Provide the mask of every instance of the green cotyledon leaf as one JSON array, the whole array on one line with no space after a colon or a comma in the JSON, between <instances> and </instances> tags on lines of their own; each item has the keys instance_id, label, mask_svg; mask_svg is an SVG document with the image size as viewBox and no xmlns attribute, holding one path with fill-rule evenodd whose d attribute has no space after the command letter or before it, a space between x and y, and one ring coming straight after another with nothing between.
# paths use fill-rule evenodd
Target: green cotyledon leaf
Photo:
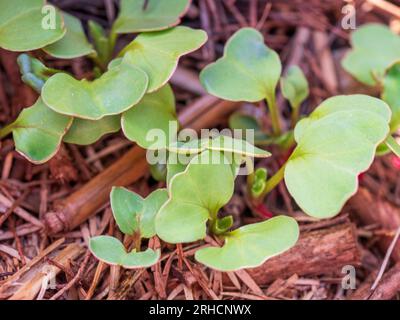
<instances>
[{"instance_id":1,"label":"green cotyledon leaf","mask_svg":"<svg viewBox=\"0 0 400 320\"><path fill-rule=\"evenodd\" d=\"M303 133L309 125L323 118L338 112L349 111L362 111L371 112L384 119L390 121L391 115L390 108L388 111L388 106L384 101L367 95L357 94L352 95L341 95L332 97L327 99L320 104L308 117L303 119L296 125L294 133L296 142L300 140Z\"/></svg>"},{"instance_id":2,"label":"green cotyledon leaf","mask_svg":"<svg viewBox=\"0 0 400 320\"><path fill-rule=\"evenodd\" d=\"M46 1L40 0L18 0L8 1L2 0L0 3L0 47L12 51L29 51L41 48L59 40L65 35L66 31L63 19L58 9L50 5L46 5Z\"/></svg>"},{"instance_id":3,"label":"green cotyledon leaf","mask_svg":"<svg viewBox=\"0 0 400 320\"><path fill-rule=\"evenodd\" d=\"M121 187L113 187L112 191L110 195L111 205L114 217L121 231L126 234L131 235L138 231L140 232L140 236L146 238L150 238L155 235L154 219L161 206L168 200L168 192L164 189L159 189L151 193L148 197L144 199L137 194Z\"/></svg>"},{"instance_id":4,"label":"green cotyledon leaf","mask_svg":"<svg viewBox=\"0 0 400 320\"><path fill-rule=\"evenodd\" d=\"M100 260L112 265L118 265L128 269L145 268L154 265L160 259L160 250L153 250L149 248L145 251L141 252L137 252L134 250L129 253L126 251L122 243L116 238L108 236L99 236L90 239L89 248L93 255Z\"/></svg>"},{"instance_id":5,"label":"green cotyledon leaf","mask_svg":"<svg viewBox=\"0 0 400 320\"><path fill-rule=\"evenodd\" d=\"M195 254L195 259L201 263L211 268L222 271L233 271L245 268L251 268L259 266L268 259L282 253L295 245L299 236L299 228L295 219L285 216L277 216L263 222L247 225L233 231L225 235L225 242L223 247L210 247L198 250Z\"/></svg>"},{"instance_id":6,"label":"green cotyledon leaf","mask_svg":"<svg viewBox=\"0 0 400 320\"><path fill-rule=\"evenodd\" d=\"M228 152L245 156L259 158L265 158L271 155L268 151L261 149L244 140L230 137L231 136L219 135L217 137L211 138L206 138L198 140L193 140L189 142L185 143L178 142L170 144L168 147L169 151L180 154L196 154L201 152L205 150L212 150L217 151Z\"/></svg>"},{"instance_id":7,"label":"green cotyledon leaf","mask_svg":"<svg viewBox=\"0 0 400 320\"><path fill-rule=\"evenodd\" d=\"M170 0L166 1L162 0L122 0L120 6L120 11L117 19L114 24L113 28L116 33L131 33L155 31L166 29L179 24L181 18L189 8L191 0Z\"/></svg>"},{"instance_id":8,"label":"green cotyledon leaf","mask_svg":"<svg viewBox=\"0 0 400 320\"><path fill-rule=\"evenodd\" d=\"M387 26L381 24L371 23L362 26L356 29L351 35L352 50L348 53L342 61L343 68L359 81L367 85L374 86L380 81L388 67L400 59L400 37L392 32Z\"/></svg>"},{"instance_id":9,"label":"green cotyledon leaf","mask_svg":"<svg viewBox=\"0 0 400 320\"><path fill-rule=\"evenodd\" d=\"M121 116L118 115L114 116L108 116L103 118L99 120L88 120L76 118L74 120L66 135L64 137L63 142L70 143L80 145L89 145L99 140L100 138L109 133L113 133L119 131L121 128Z\"/></svg>"},{"instance_id":10,"label":"green cotyledon leaf","mask_svg":"<svg viewBox=\"0 0 400 320\"><path fill-rule=\"evenodd\" d=\"M99 79L97 79L91 82L84 79L79 81L64 73L59 73L51 77L44 85L42 91L42 99L50 108L59 113L84 119L97 120L109 115L119 114L127 110L140 101L146 91L148 83L148 77L143 71L133 66L122 64L104 73Z\"/></svg>"},{"instance_id":11,"label":"green cotyledon leaf","mask_svg":"<svg viewBox=\"0 0 400 320\"><path fill-rule=\"evenodd\" d=\"M185 170L190 161L198 154L207 150L212 151L218 151L223 153L227 163L231 165L232 172L236 175L239 166L248 158L265 158L270 156L269 152L254 146L247 141L222 135L212 138L196 139L185 143L179 142L173 143L168 146L169 154L167 165L167 186L174 175Z\"/></svg>"},{"instance_id":12,"label":"green cotyledon leaf","mask_svg":"<svg viewBox=\"0 0 400 320\"><path fill-rule=\"evenodd\" d=\"M155 219L157 214L162 206L168 199L168 193L166 189L159 189L154 191L149 195L145 198L143 202L144 206L143 210L139 224L142 237L149 238L153 237L156 233L155 224Z\"/></svg>"},{"instance_id":13,"label":"green cotyledon leaf","mask_svg":"<svg viewBox=\"0 0 400 320\"><path fill-rule=\"evenodd\" d=\"M258 102L268 97L271 101L275 95L275 90L280 77L282 67L278 54L264 44L264 39L261 33L254 29L250 28L242 28L231 37L226 44L223 57L204 68L200 74L200 79L203 86L209 93L225 100L238 101Z\"/></svg>"},{"instance_id":14,"label":"green cotyledon leaf","mask_svg":"<svg viewBox=\"0 0 400 320\"><path fill-rule=\"evenodd\" d=\"M23 109L17 119L9 127L12 131L14 139L16 150L30 161L37 164L46 162L56 154L58 150L63 137L67 131L72 122L72 118L67 116L61 115L53 111L46 106L40 98L39 98L33 106Z\"/></svg>"},{"instance_id":15,"label":"green cotyledon leaf","mask_svg":"<svg viewBox=\"0 0 400 320\"><path fill-rule=\"evenodd\" d=\"M90 120L75 118L71 126L66 134L63 139L64 142L73 144L82 145L89 145L94 143L100 139L104 135L109 133L113 133L119 131L121 127L121 115L116 115L114 116L107 116L99 120Z\"/></svg>"},{"instance_id":16,"label":"green cotyledon leaf","mask_svg":"<svg viewBox=\"0 0 400 320\"><path fill-rule=\"evenodd\" d=\"M95 52L92 45L88 41L83 28L81 21L77 18L69 14L64 12L63 15L64 20L66 29L66 33L64 37L56 42L43 48L43 50L52 56L57 58L64 59L71 59L84 56Z\"/></svg>"},{"instance_id":17,"label":"green cotyledon leaf","mask_svg":"<svg viewBox=\"0 0 400 320\"><path fill-rule=\"evenodd\" d=\"M122 114L121 122L123 131L126 137L130 140L135 142L143 148L155 150L167 147L168 139L171 135L175 137L178 130L177 117L175 107L175 99L171 86L167 84L155 92L146 94L138 104Z\"/></svg>"},{"instance_id":18,"label":"green cotyledon leaf","mask_svg":"<svg viewBox=\"0 0 400 320\"><path fill-rule=\"evenodd\" d=\"M143 210L143 198L137 194L126 189L121 187L113 187L110 196L110 201L113 214L116 222L120 230L124 233L129 235L133 235L137 231L139 224L140 219L139 215Z\"/></svg>"},{"instance_id":19,"label":"green cotyledon leaf","mask_svg":"<svg viewBox=\"0 0 400 320\"><path fill-rule=\"evenodd\" d=\"M358 185L358 175L369 167L373 161L377 145L384 141L389 132L389 124L391 112L388 106L382 100L362 95L330 97L307 118L300 121L295 129L295 137L297 146L286 164L284 175L286 185L290 193L304 212L314 217L321 218L331 217L339 213L345 202L356 192Z\"/></svg>"},{"instance_id":20,"label":"green cotyledon leaf","mask_svg":"<svg viewBox=\"0 0 400 320\"><path fill-rule=\"evenodd\" d=\"M161 208L156 217L155 221L156 233L163 240L169 243L183 243L190 242L202 239L206 236L206 222L212 217L216 217L220 208L226 204L232 196L234 187L234 177L230 165L225 163L223 154L219 152L206 151L196 156L195 156L183 172L176 174L171 180L169 184L169 199ZM217 162L215 156L219 158Z\"/></svg>"},{"instance_id":21,"label":"green cotyledon leaf","mask_svg":"<svg viewBox=\"0 0 400 320\"><path fill-rule=\"evenodd\" d=\"M395 132L399 128L400 124L400 62L392 65L387 71L383 81L383 89L381 97L389 106L391 108L392 114L391 120L390 124L391 132Z\"/></svg>"},{"instance_id":22,"label":"green cotyledon leaf","mask_svg":"<svg viewBox=\"0 0 400 320\"><path fill-rule=\"evenodd\" d=\"M185 170L187 166L196 154L187 155L180 157L180 155L172 152L168 152L167 169L167 174L166 178L167 186L171 185L170 184L171 179L177 174L182 172L185 171Z\"/></svg>"},{"instance_id":23,"label":"green cotyledon leaf","mask_svg":"<svg viewBox=\"0 0 400 320\"><path fill-rule=\"evenodd\" d=\"M309 93L309 89L308 82L304 74L301 69L297 66L291 66L288 70L287 74L281 78L281 87L282 95L288 100L293 109L298 108L304 100L308 97Z\"/></svg>"},{"instance_id":24,"label":"green cotyledon leaf","mask_svg":"<svg viewBox=\"0 0 400 320\"><path fill-rule=\"evenodd\" d=\"M197 30L187 27L179 26L166 30L141 34L134 39L130 44L121 51L120 56L123 56L123 62L130 64L139 68L145 72L149 78L148 92L154 92L165 84L170 79L176 68L180 57L198 49L207 41L207 34L202 30Z\"/></svg>"}]
</instances>

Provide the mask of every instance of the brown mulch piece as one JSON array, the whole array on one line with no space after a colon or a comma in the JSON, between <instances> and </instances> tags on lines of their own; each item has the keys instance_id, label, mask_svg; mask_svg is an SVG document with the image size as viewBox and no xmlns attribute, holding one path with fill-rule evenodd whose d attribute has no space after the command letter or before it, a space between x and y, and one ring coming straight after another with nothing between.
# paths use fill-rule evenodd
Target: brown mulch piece
<instances>
[{"instance_id":1,"label":"brown mulch piece","mask_svg":"<svg viewBox=\"0 0 400 320\"><path fill-rule=\"evenodd\" d=\"M88 253L87 244L89 237L105 233L120 237L120 233L114 225L109 205L91 204L91 195L84 201L96 214L73 225L72 229L52 237L43 228L44 217L61 206L69 196L84 186L125 154L133 146L119 133L103 138L92 146L63 146L55 158L45 165L33 166L14 150L12 136L0 141L0 299L226 299L284 299L399 299L399 245L395 246L387 265L383 264L385 255L400 223L400 168L391 155L376 159L371 169L360 178L361 191L344 207L342 214L333 220L316 222L299 211L282 183L267 199L268 210L294 216L301 225L302 235L298 245L282 256L273 258L258 269L226 273L211 270L194 261L194 251L216 241L210 237L203 242L174 246L164 244L157 238L150 239L149 247L162 249L163 254L160 262L150 269L127 270L102 264ZM295 0L198 0L193 2L182 24L206 30L210 39L203 48L181 60L180 66L172 81L178 104L177 109L183 113L205 93L197 79L198 72L207 64L221 56L225 42L238 28L248 26L255 27L263 33L267 44L279 53L285 67L295 63L303 69L310 84L310 97L303 106L302 112L308 113L324 99L334 94L366 92L366 88L353 81L340 67L340 59L349 46L349 31L341 28L342 9L349 1ZM37 95L21 81L16 60L17 54L0 49L0 124L4 125L13 121L24 107L32 105ZM53 2L64 10L75 15L85 22L92 18L108 29L117 12L117 0L58 0ZM399 18L399 2L356 0L357 25L369 22L389 23ZM254 215L248 207L242 191L245 180L238 179L234 198L227 206L227 211L235 210L235 219L244 224L261 220L262 216ZM73 72L78 78L90 77L91 63L85 59L55 60L37 52L33 53L52 66ZM159 185L145 171L145 164L140 165L141 174L129 188L145 196ZM356 269L356 290L342 288L342 266L353 265ZM256 112L267 128L270 123L264 108L242 105L244 111ZM280 160L276 157L257 163L272 172L276 170ZM278 102L287 127L290 123L289 107L279 95ZM126 35L119 40L119 48L132 38ZM226 127L226 118L217 120L219 127ZM376 281L380 270L382 275L373 291L370 286Z\"/></svg>"}]
</instances>

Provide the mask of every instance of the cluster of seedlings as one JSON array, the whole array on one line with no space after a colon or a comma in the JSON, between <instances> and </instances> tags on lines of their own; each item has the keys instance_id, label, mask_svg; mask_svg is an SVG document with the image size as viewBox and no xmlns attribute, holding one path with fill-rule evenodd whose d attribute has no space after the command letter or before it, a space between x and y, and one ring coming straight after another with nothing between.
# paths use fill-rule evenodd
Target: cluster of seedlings
<instances>
[{"instance_id":1,"label":"cluster of seedlings","mask_svg":"<svg viewBox=\"0 0 400 320\"><path fill-rule=\"evenodd\" d=\"M92 20L88 24L89 41L78 19L53 7L43 6L43 0L0 1L0 47L19 52L41 49L53 57L65 59L87 56L94 64L94 79L78 80L64 71L49 68L35 58L23 52L18 59L23 80L41 95L34 105L24 109L16 120L0 130L0 139L12 133L17 151L33 163L44 163L56 154L61 143L85 145L92 144L106 134L118 132L121 128L126 138L147 149L167 154L166 174L157 178L164 179L166 188L154 191L146 198L121 187L114 187L110 196L112 210L119 229L130 238L129 245L109 236L91 238L90 249L96 257L108 263L129 268L147 267L159 262L161 251L150 249L143 250L143 240L156 236L170 244L187 243L205 239L208 234L215 236L224 245L199 249L195 255L197 261L214 269L228 271L257 266L294 246L299 236L299 228L295 219L283 215L233 230L233 216L220 217L220 211L233 197L235 180L242 166L247 166L247 193L254 203L262 203L268 193L284 180L290 194L304 213L316 218L330 218L339 213L344 204L357 190L359 174L368 169L377 153L383 154L391 150L399 155L399 147L392 135L400 125L400 38L384 26L371 24L360 28L352 36L353 48L343 61L343 68L364 84L381 88L381 99L360 94L332 97L324 101L308 116L301 116L300 107L309 94L308 82L299 67L292 65L284 76L279 55L267 46L261 33L251 28L242 28L233 35L226 44L223 57L204 68L200 74L200 81L208 93L225 100L254 103L266 100L272 124L270 133L262 130L256 118L236 112L230 118L230 129L250 129L255 131L255 146L240 138L221 135L188 141L179 139L179 125L176 114L174 94L168 82L176 68L180 57L201 47L208 39L204 31L177 25L190 4L189 0L154 0L142 1L122 0L119 15L109 33ZM279 170L271 178L263 167L252 171L252 159L272 156L265 148L272 145L293 151ZM276 100L277 86L292 108L291 128L285 131L282 127ZM179 140L154 143L148 139L148 133L155 128L168 136L177 135ZM133 41L119 52L114 52L118 34L137 33ZM45 7L49 19L54 18L54 28L44 28L43 21ZM29 42L22 34L30 33Z\"/></svg>"}]
</instances>

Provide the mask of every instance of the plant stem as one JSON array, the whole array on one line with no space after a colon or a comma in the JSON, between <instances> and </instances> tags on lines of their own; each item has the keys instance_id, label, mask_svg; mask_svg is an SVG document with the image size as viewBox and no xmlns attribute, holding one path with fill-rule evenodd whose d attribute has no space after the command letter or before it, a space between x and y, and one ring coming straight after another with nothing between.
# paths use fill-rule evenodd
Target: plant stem
<instances>
[{"instance_id":1,"label":"plant stem","mask_svg":"<svg viewBox=\"0 0 400 320\"><path fill-rule=\"evenodd\" d=\"M400 146L393 136L390 135L386 138L385 143L390 149L397 157L400 157Z\"/></svg>"},{"instance_id":2,"label":"plant stem","mask_svg":"<svg viewBox=\"0 0 400 320\"><path fill-rule=\"evenodd\" d=\"M300 106L293 106L291 116L291 126L293 130L299 120L300 110Z\"/></svg>"},{"instance_id":3,"label":"plant stem","mask_svg":"<svg viewBox=\"0 0 400 320\"><path fill-rule=\"evenodd\" d=\"M270 113L273 128L273 132L275 136L280 136L281 134L281 128L279 112L276 102L276 99L274 94L270 95L269 94L266 98L267 103Z\"/></svg>"},{"instance_id":4,"label":"plant stem","mask_svg":"<svg viewBox=\"0 0 400 320\"><path fill-rule=\"evenodd\" d=\"M140 252L141 250L141 240L142 240L140 232L136 232L134 236L134 243L136 251L136 252Z\"/></svg>"},{"instance_id":5,"label":"plant stem","mask_svg":"<svg viewBox=\"0 0 400 320\"><path fill-rule=\"evenodd\" d=\"M118 35L115 30L114 26L113 26L108 37L109 41L109 48L111 56L114 51L118 36Z\"/></svg>"},{"instance_id":6,"label":"plant stem","mask_svg":"<svg viewBox=\"0 0 400 320\"><path fill-rule=\"evenodd\" d=\"M284 177L284 173L286 164L285 164L269 179L267 181L264 189L260 196L259 195L258 200L260 200L264 199L267 194L271 191L282 181Z\"/></svg>"},{"instance_id":7,"label":"plant stem","mask_svg":"<svg viewBox=\"0 0 400 320\"><path fill-rule=\"evenodd\" d=\"M12 132L12 131L14 128L14 123L12 123L10 124L5 127L0 129L0 139L2 139Z\"/></svg>"}]
</instances>

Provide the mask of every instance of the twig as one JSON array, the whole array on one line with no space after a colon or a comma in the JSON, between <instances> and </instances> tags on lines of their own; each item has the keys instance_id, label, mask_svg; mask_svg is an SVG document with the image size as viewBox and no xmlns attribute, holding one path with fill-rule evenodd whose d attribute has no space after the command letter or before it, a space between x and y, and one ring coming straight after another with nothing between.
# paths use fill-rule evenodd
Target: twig
<instances>
[{"instance_id":1,"label":"twig","mask_svg":"<svg viewBox=\"0 0 400 320\"><path fill-rule=\"evenodd\" d=\"M388 249L384 259L382 263L381 267L376 279L371 288L371 290L375 290L377 287L383 275L389 261L391 255L400 236L400 227L399 227Z\"/></svg>"},{"instance_id":2,"label":"twig","mask_svg":"<svg viewBox=\"0 0 400 320\"><path fill-rule=\"evenodd\" d=\"M84 261L83 261L74 278L59 291L50 298L50 300L56 300L60 297L80 280L83 273L88 263L91 256L91 253L88 251L85 256Z\"/></svg>"},{"instance_id":3,"label":"twig","mask_svg":"<svg viewBox=\"0 0 400 320\"><path fill-rule=\"evenodd\" d=\"M17 206L13 211L20 217L30 223L36 226L43 227L43 225L41 221L34 217L29 213L23 209ZM2 194L0 192L0 202L2 202L5 206L10 207L12 207L12 202Z\"/></svg>"},{"instance_id":4,"label":"twig","mask_svg":"<svg viewBox=\"0 0 400 320\"><path fill-rule=\"evenodd\" d=\"M384 0L367 0L367 2L371 4L376 7L377 7L394 16L397 18L400 18L400 8L396 5Z\"/></svg>"},{"instance_id":5,"label":"twig","mask_svg":"<svg viewBox=\"0 0 400 320\"><path fill-rule=\"evenodd\" d=\"M28 189L26 189L20 197L15 201L12 204L8 209L0 218L0 228L2 225L8 218L16 208L20 206L20 205L24 200L29 193L31 191Z\"/></svg>"},{"instance_id":6,"label":"twig","mask_svg":"<svg viewBox=\"0 0 400 320\"><path fill-rule=\"evenodd\" d=\"M97 266L93 280L91 285L89 289L85 298L85 300L90 300L93 295L96 288L105 265L102 261L100 261Z\"/></svg>"}]
</instances>

